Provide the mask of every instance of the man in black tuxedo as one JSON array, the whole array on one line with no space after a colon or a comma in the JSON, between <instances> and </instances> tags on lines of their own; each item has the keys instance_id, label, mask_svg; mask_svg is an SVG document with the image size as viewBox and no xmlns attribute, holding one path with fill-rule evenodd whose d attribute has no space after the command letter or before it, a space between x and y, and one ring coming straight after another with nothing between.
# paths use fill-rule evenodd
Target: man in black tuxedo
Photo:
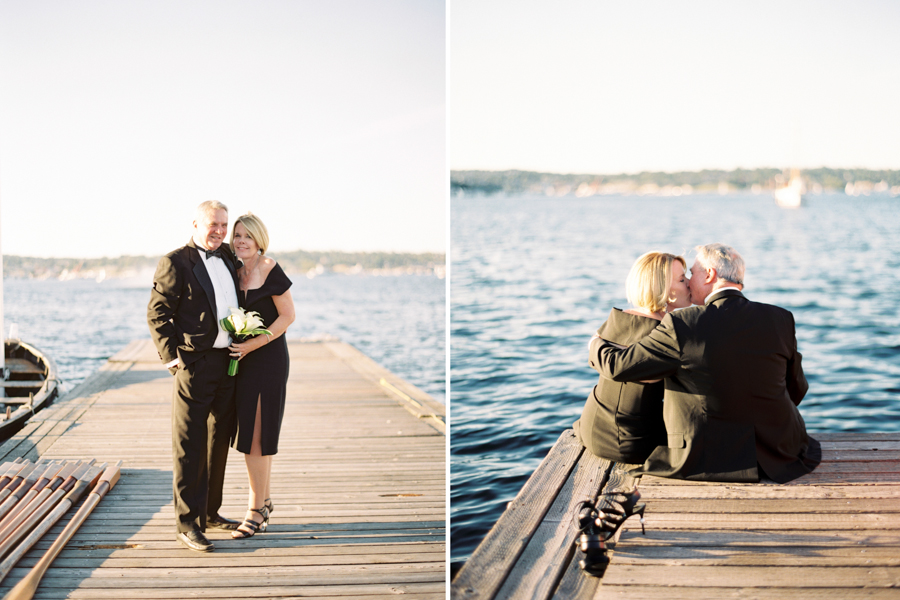
<instances>
[{"instance_id":1,"label":"man in black tuxedo","mask_svg":"<svg viewBox=\"0 0 900 600\"><path fill-rule=\"evenodd\" d=\"M664 417L669 444L657 447L638 472L681 479L734 482L756 482L764 476L782 484L812 471L822 458L819 443L808 435L797 407L808 389L797 347L794 320L789 310L748 300L743 294L744 261L732 247L718 243L697 247L697 259L691 268L690 291L695 306L667 314L659 326L637 344L623 350L611 344L600 344L591 359L602 375L619 382L665 378Z\"/></svg>"},{"instance_id":2,"label":"man in black tuxedo","mask_svg":"<svg viewBox=\"0 0 900 600\"><path fill-rule=\"evenodd\" d=\"M238 291L235 259L225 240L228 224L227 206L217 201L206 201L199 206L193 225L193 236L187 245L164 256L158 263L148 308L148 325L161 359L175 377L173 404L173 484L177 539L189 549L205 552L213 551L213 545L204 534L206 528L235 529L239 522L220 517L225 466L235 418L234 379L227 375L230 338L219 322L229 314L229 307L238 307Z\"/></svg>"}]
</instances>

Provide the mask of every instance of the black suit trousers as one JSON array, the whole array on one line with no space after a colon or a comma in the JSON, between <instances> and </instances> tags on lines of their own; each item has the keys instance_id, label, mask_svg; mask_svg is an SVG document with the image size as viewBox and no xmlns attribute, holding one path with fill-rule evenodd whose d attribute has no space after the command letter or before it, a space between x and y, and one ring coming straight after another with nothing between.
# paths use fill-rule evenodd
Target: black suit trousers
<instances>
[{"instance_id":1,"label":"black suit trousers","mask_svg":"<svg viewBox=\"0 0 900 600\"><path fill-rule=\"evenodd\" d=\"M205 530L207 517L216 515L221 507L225 468L235 420L234 389L234 378L227 375L227 369L230 358L227 349L213 349L203 353L200 358L175 373L172 418L173 446L173 488L177 531Z\"/></svg>"}]
</instances>

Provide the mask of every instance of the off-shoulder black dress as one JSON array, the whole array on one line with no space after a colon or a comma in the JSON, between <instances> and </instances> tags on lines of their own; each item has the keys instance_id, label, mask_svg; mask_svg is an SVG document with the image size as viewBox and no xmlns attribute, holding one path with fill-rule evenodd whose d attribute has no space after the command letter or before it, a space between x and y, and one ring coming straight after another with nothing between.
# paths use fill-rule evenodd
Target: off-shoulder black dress
<instances>
[{"instance_id":1,"label":"off-shoulder black dress","mask_svg":"<svg viewBox=\"0 0 900 600\"><path fill-rule=\"evenodd\" d=\"M632 464L642 464L656 447L668 445L663 415L664 382L660 381L652 384L614 382L601 376L587 399L580 419L573 424L574 430L585 448L595 455L609 460ZM613 309L608 319L597 332L602 339L624 346L629 346L639 341L657 327L661 321L648 317L640 316ZM591 345L590 365L596 369L598 365L596 353L600 343L596 339Z\"/></svg>"},{"instance_id":2,"label":"off-shoulder black dress","mask_svg":"<svg viewBox=\"0 0 900 600\"><path fill-rule=\"evenodd\" d=\"M261 421L261 443L263 456L277 454L278 443L285 403L286 384L289 371L289 359L285 336L281 335L258 349L249 353L240 361L236 382L235 398L237 411L237 427L233 443L235 449L246 454L250 454L256 414L257 399L260 399ZM292 283L277 263L270 272L261 287L242 292L241 305L245 310L258 312L266 328L270 327L279 315L272 297L280 295L290 288Z\"/></svg>"}]
</instances>

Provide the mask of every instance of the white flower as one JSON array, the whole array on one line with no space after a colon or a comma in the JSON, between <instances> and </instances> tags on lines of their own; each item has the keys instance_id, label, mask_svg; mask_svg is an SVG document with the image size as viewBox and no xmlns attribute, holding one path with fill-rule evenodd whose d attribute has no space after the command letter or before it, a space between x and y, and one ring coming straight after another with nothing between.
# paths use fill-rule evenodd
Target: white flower
<instances>
[{"instance_id":1,"label":"white flower","mask_svg":"<svg viewBox=\"0 0 900 600\"><path fill-rule=\"evenodd\" d=\"M254 311L246 314L246 320L245 324L246 330L254 330L263 327L263 322L258 313Z\"/></svg>"},{"instance_id":2,"label":"white flower","mask_svg":"<svg viewBox=\"0 0 900 600\"><path fill-rule=\"evenodd\" d=\"M271 335L271 332L264 328L264 322L256 311L246 312L240 308L229 307L231 314L221 320L223 328L232 333L239 338L248 336L259 335L265 333Z\"/></svg>"},{"instance_id":3,"label":"white flower","mask_svg":"<svg viewBox=\"0 0 900 600\"><path fill-rule=\"evenodd\" d=\"M245 314L243 310L239 308L230 308L231 314L226 318L232 325L234 329L234 332L238 333L242 332L245 326L246 320Z\"/></svg>"}]
</instances>

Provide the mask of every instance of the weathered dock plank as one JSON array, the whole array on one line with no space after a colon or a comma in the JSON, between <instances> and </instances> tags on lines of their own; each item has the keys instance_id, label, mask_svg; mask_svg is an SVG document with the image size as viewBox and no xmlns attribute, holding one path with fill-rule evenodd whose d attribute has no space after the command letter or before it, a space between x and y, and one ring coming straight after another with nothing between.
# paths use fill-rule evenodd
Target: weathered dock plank
<instances>
[{"instance_id":1,"label":"weathered dock plank","mask_svg":"<svg viewBox=\"0 0 900 600\"><path fill-rule=\"evenodd\" d=\"M584 575L576 564L581 555L570 541L568 547L533 534L526 552L518 553L512 565L504 565L502 580L490 587L477 585L480 575L492 568L482 547L511 536L505 529L511 525L517 533L561 528L570 523L577 503L586 492L573 487L582 465L600 462L585 451L568 464L567 480L553 487L556 499L541 498L541 505L567 506L562 514L541 513L542 523L519 523L524 515L532 518L541 511L518 509L519 521L511 522L506 512L451 584L452 598L645 598L702 600L716 598L896 598L900 592L900 433L852 434L816 434L823 446L823 464L812 473L783 486L769 481L756 484L690 482L644 476L640 483L642 501L647 504L645 537L636 518L629 520L610 555L612 561L601 579ZM566 431L549 455L575 452ZM542 465L527 484L546 478ZM605 465L594 465L593 470L602 472Z\"/></svg>"},{"instance_id":2,"label":"weathered dock plank","mask_svg":"<svg viewBox=\"0 0 900 600\"><path fill-rule=\"evenodd\" d=\"M582 453L583 449L571 431L562 434L536 472L528 481L477 549L468 563L454 579L452 591L466 598L493 598L506 580L521 554L568 479Z\"/></svg>"},{"instance_id":3,"label":"weathered dock plank","mask_svg":"<svg viewBox=\"0 0 900 600\"><path fill-rule=\"evenodd\" d=\"M272 484L275 509L268 531L246 540L232 540L227 532L207 531L217 550L205 556L185 549L175 540L171 482L171 376L163 369L148 339L130 344L75 390L38 415L18 434L0 446L0 461L16 458L95 459L99 462L125 461L120 481L81 527L45 575L35 598L272 598L277 597L382 598L399 594L422 599L444 598L446 582L445 431L443 405L381 367L350 346L337 342L308 343L290 342L291 367L280 449L273 463ZM246 508L248 488L243 456L233 450L229 457L222 514L239 519ZM64 519L26 555L0 586L4 594L34 565L68 520Z\"/></svg>"},{"instance_id":4,"label":"weathered dock plank","mask_svg":"<svg viewBox=\"0 0 900 600\"><path fill-rule=\"evenodd\" d=\"M187 590L178 587L128 588L75 588L66 597L76 599L135 600L183 600L188 597L209 600L230 600L236 598L258 598L262 599L283 598L313 598L351 600L379 599L388 596L403 595L404 600L408 598L432 599L445 594L445 583L396 583L362 584L354 587L349 594L346 587L311 583L302 587L302 596L298 596L298 586L284 585L273 585L262 588L232 587L194 588ZM40 588L34 598L38 600L51 600L59 597L56 588L49 588L45 594Z\"/></svg>"},{"instance_id":5,"label":"weathered dock plank","mask_svg":"<svg viewBox=\"0 0 900 600\"><path fill-rule=\"evenodd\" d=\"M610 463L588 454L580 460L541 522L498 594L497 598L510 599L530 595L543 596L552 591L571 559L578 532L572 527L571 516L577 509L581 501L594 499L606 476Z\"/></svg>"}]
</instances>

